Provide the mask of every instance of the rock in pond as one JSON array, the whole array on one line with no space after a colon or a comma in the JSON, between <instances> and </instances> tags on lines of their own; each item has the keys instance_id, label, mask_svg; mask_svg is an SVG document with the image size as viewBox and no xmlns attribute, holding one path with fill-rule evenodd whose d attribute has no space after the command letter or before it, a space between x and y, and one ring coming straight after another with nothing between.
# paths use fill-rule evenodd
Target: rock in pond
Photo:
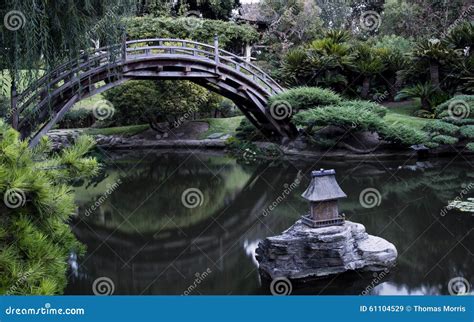
<instances>
[{"instance_id":1,"label":"rock in pond","mask_svg":"<svg viewBox=\"0 0 474 322\"><path fill-rule=\"evenodd\" d=\"M256 251L256 258L259 263L259 270L263 277L271 279L282 277L295 280L300 279L309 279L317 277L323 277L350 271L386 271L395 265L397 256L397 251L394 245L382 238L367 234L362 224L346 221L343 225L318 228L311 228L298 220L295 224L280 235L267 238L260 243Z\"/></svg>"}]
</instances>

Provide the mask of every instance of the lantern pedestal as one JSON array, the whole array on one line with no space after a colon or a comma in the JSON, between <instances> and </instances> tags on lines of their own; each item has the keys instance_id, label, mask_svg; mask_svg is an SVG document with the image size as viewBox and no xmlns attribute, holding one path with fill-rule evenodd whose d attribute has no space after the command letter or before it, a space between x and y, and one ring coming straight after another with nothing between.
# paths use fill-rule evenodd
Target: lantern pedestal
<instances>
[{"instance_id":1,"label":"lantern pedestal","mask_svg":"<svg viewBox=\"0 0 474 322\"><path fill-rule=\"evenodd\" d=\"M341 225L335 225L318 228L309 227L299 219L294 225L280 235L267 238L260 243L256 250L260 273L265 277L271 279L282 277L293 279L308 279L333 275L349 271L387 271L396 264L397 251L394 245L380 237L368 235L363 224L346 221Z\"/></svg>"}]
</instances>

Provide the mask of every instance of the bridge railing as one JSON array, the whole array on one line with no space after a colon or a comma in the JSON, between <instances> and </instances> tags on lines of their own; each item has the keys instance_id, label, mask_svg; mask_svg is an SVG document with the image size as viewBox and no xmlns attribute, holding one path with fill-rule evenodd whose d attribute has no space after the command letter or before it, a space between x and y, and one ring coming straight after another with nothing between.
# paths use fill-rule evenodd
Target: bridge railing
<instances>
[{"instance_id":1,"label":"bridge railing","mask_svg":"<svg viewBox=\"0 0 474 322\"><path fill-rule=\"evenodd\" d=\"M164 38L149 38L151 39L131 40L126 43L126 51L127 55L150 55L162 53L187 55L201 57L208 59L218 65L221 64L244 74L253 80L264 86L271 95L281 92L283 89L279 84L258 67L243 58L225 50L218 48L218 42L215 42L214 46L189 40Z\"/></svg>"},{"instance_id":2,"label":"bridge railing","mask_svg":"<svg viewBox=\"0 0 474 322\"><path fill-rule=\"evenodd\" d=\"M107 65L113 67L118 66L128 60L141 55L154 55L165 54L191 56L207 60L217 68L224 66L244 75L261 86L271 95L278 93L283 90L281 86L258 67L239 56L219 48L217 39L213 46L189 40L165 38L155 38L151 39L130 40L124 43L97 49L92 52L79 55L77 59L62 64L32 84L25 90L17 94L15 101L15 106L12 106L13 118L17 118L19 128L27 121L27 116L36 112L48 104L50 98L62 92L64 88L73 84L81 84L81 80L93 70ZM19 120L19 115L23 115L23 120ZM123 54L119 55L122 50Z\"/></svg>"}]
</instances>

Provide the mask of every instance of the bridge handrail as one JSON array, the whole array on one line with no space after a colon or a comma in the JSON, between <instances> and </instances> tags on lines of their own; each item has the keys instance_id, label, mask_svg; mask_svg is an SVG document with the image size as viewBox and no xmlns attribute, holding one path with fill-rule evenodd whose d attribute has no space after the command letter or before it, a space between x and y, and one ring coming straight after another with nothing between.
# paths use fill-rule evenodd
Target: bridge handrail
<instances>
[{"instance_id":1,"label":"bridge handrail","mask_svg":"<svg viewBox=\"0 0 474 322\"><path fill-rule=\"evenodd\" d=\"M258 79L266 85L272 94L284 90L278 83L257 66L249 62L241 57L212 45L184 39L162 38L149 38L144 39L129 40L124 43L101 47L90 52L83 53L76 59L71 60L60 65L33 83L20 93L17 94L17 104L16 108L19 114L37 98L40 94L44 93L44 89L39 89L44 86L50 87L68 78L73 78L77 72L96 64L102 66L102 61L105 57L104 63L109 63L113 57L111 56L112 50L122 49L126 57L117 57L116 63L126 62L128 52L152 50L156 48L166 50L186 50L208 54L210 60L214 59L217 64L227 62L225 65L240 72L243 70L247 71L254 80ZM132 47L134 44L147 43L147 47ZM182 46L176 46L164 45L167 43L177 43ZM158 42L160 46L150 46L148 43ZM216 51L218 56L216 61ZM229 66L231 64L235 66Z\"/></svg>"},{"instance_id":2,"label":"bridge handrail","mask_svg":"<svg viewBox=\"0 0 474 322\"><path fill-rule=\"evenodd\" d=\"M259 67L247 61L241 57L228 51L219 48L219 56L221 59L224 55L229 56L235 59L244 65L251 67L246 69L250 71L253 69L262 75L266 75L261 80L266 80L281 91L283 88L272 78ZM190 40L183 39L161 38L146 38L148 39L131 40L126 42L127 45L147 42L173 42L187 44L197 45L212 50L212 56L214 53L215 47L211 45L198 42Z\"/></svg>"}]
</instances>

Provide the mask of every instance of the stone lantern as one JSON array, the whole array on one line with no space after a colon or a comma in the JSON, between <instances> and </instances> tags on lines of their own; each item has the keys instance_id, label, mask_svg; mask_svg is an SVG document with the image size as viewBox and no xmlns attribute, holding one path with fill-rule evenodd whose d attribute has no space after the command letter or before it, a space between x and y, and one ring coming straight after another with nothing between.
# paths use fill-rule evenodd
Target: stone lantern
<instances>
[{"instance_id":1,"label":"stone lantern","mask_svg":"<svg viewBox=\"0 0 474 322\"><path fill-rule=\"evenodd\" d=\"M345 218L343 214L339 214L338 205L338 199L347 197L345 193L340 188L335 178L335 169L326 170L322 169L318 171L312 171L312 179L307 189L301 196L310 202L310 213L302 217L302 221L307 225L314 228L337 225L343 225Z\"/></svg>"}]
</instances>

